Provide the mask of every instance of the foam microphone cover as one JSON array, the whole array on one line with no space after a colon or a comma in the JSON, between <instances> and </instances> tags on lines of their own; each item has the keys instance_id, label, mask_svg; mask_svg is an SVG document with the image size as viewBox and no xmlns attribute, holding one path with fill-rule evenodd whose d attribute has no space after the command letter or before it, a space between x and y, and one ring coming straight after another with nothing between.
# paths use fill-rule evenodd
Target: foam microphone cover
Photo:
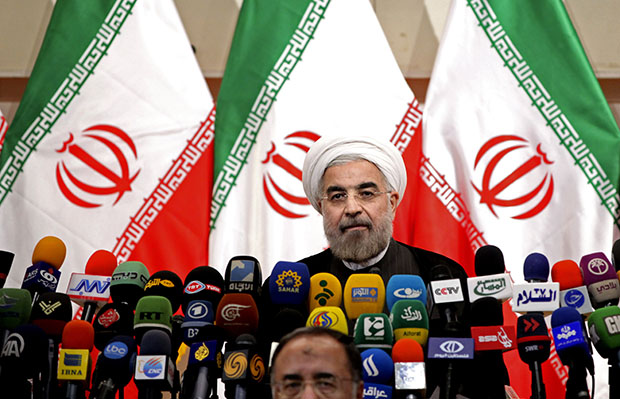
<instances>
[{"instance_id":1,"label":"foam microphone cover","mask_svg":"<svg viewBox=\"0 0 620 399\"><path fill-rule=\"evenodd\" d=\"M260 294L262 281L262 272L260 264L258 260L251 256L241 255L243 256L235 256L230 259L225 270L224 281L225 279L225 293L245 293L253 295L256 299Z\"/></svg>"},{"instance_id":2,"label":"foam microphone cover","mask_svg":"<svg viewBox=\"0 0 620 399\"><path fill-rule=\"evenodd\" d=\"M16 327L8 336L1 352L0 361L0 365L3 376L7 374L19 378L35 378L42 371L47 370L48 340L44 330L35 325L26 324Z\"/></svg>"},{"instance_id":3,"label":"foam microphone cover","mask_svg":"<svg viewBox=\"0 0 620 399\"><path fill-rule=\"evenodd\" d=\"M390 314L390 319L393 328L396 341L406 338L410 338L415 340L422 345L426 345L428 340L429 324L428 316L425 304L417 300L400 300L395 303Z\"/></svg>"},{"instance_id":4,"label":"foam microphone cover","mask_svg":"<svg viewBox=\"0 0 620 399\"><path fill-rule=\"evenodd\" d=\"M379 348L390 352L394 341L393 331L392 326L387 315L383 313L375 313L371 314L361 314L356 321L354 328L354 344L360 349Z\"/></svg>"},{"instance_id":5,"label":"foam microphone cover","mask_svg":"<svg viewBox=\"0 0 620 399\"><path fill-rule=\"evenodd\" d=\"M41 327L48 336L55 340L59 340L65 326L72 318L72 307L70 298L67 294L54 292L47 292L41 294L33 305L31 313L31 323Z\"/></svg>"},{"instance_id":6,"label":"foam microphone cover","mask_svg":"<svg viewBox=\"0 0 620 399\"><path fill-rule=\"evenodd\" d=\"M545 282L548 280L549 274L550 269L548 260L546 256L540 253L533 252L527 256L524 262L524 280L529 281Z\"/></svg>"},{"instance_id":7,"label":"foam microphone cover","mask_svg":"<svg viewBox=\"0 0 620 399\"><path fill-rule=\"evenodd\" d=\"M562 307L555 310L551 316L551 322L556 350L563 364L567 365L572 363L576 359L581 362L586 361L588 364L592 362L589 346L587 342L583 325L583 320L581 315L575 308L569 307ZM563 334L566 338L567 345L563 345L562 342L558 342L558 334Z\"/></svg>"},{"instance_id":8,"label":"foam microphone cover","mask_svg":"<svg viewBox=\"0 0 620 399\"><path fill-rule=\"evenodd\" d=\"M70 320L65 326L62 333L62 345L63 349L86 349L91 351L94 345L94 329L91 324L83 320Z\"/></svg>"},{"instance_id":9,"label":"foam microphone cover","mask_svg":"<svg viewBox=\"0 0 620 399\"><path fill-rule=\"evenodd\" d=\"M385 304L385 286L381 276L377 274L361 273L357 274L352 274L347 280L343 293L345 310L349 319L355 319L364 313L378 313L382 312Z\"/></svg>"},{"instance_id":10,"label":"foam microphone cover","mask_svg":"<svg viewBox=\"0 0 620 399\"><path fill-rule=\"evenodd\" d=\"M521 360L528 364L532 364L536 362L542 363L548 359L550 354L550 344L551 342L543 314L532 313L520 316L517 320L517 342L518 350Z\"/></svg>"},{"instance_id":11,"label":"foam microphone cover","mask_svg":"<svg viewBox=\"0 0 620 399\"><path fill-rule=\"evenodd\" d=\"M422 346L416 340L412 339L405 338L397 341L394 345L392 352L392 359L394 363L399 362L403 363L410 362L424 362L424 354Z\"/></svg>"},{"instance_id":12,"label":"foam microphone cover","mask_svg":"<svg viewBox=\"0 0 620 399\"><path fill-rule=\"evenodd\" d=\"M311 312L307 320L306 325L307 327L313 326L326 328L338 331L345 335L349 334L347 320L341 308L330 306L316 308Z\"/></svg>"},{"instance_id":13,"label":"foam microphone cover","mask_svg":"<svg viewBox=\"0 0 620 399\"><path fill-rule=\"evenodd\" d=\"M475 254L474 264L476 276L484 276L497 274L501 274L505 272L505 264L502 251L497 247L493 245L485 245L478 249Z\"/></svg>"},{"instance_id":14,"label":"foam microphone cover","mask_svg":"<svg viewBox=\"0 0 620 399\"><path fill-rule=\"evenodd\" d=\"M276 263L269 278L269 295L273 304L286 305L301 305L306 301L310 287L310 278L307 265L297 262L289 262L281 261Z\"/></svg>"},{"instance_id":15,"label":"foam microphone cover","mask_svg":"<svg viewBox=\"0 0 620 399\"><path fill-rule=\"evenodd\" d=\"M128 304L134 309L138 300L144 295L144 288L150 276L149 272L145 265L137 261L128 261L119 264L113 272L110 287L110 296L114 302L124 302Z\"/></svg>"},{"instance_id":16,"label":"foam microphone cover","mask_svg":"<svg viewBox=\"0 0 620 399\"><path fill-rule=\"evenodd\" d=\"M390 278L386 287L386 300L387 306L390 312L395 302L404 299L409 299L418 300L425 304L427 303L427 293L425 284L421 277L417 275L396 274Z\"/></svg>"},{"instance_id":17,"label":"foam microphone cover","mask_svg":"<svg viewBox=\"0 0 620 399\"><path fill-rule=\"evenodd\" d=\"M60 269L64 261L66 254L66 246L62 240L53 236L45 236L35 246L32 257L32 263L34 264L38 262L44 262L52 266L56 269Z\"/></svg>"},{"instance_id":18,"label":"foam microphone cover","mask_svg":"<svg viewBox=\"0 0 620 399\"><path fill-rule=\"evenodd\" d=\"M398 390L423 389L426 387L426 381L424 367L424 353L420 343L412 339L404 338L396 342L392 351L392 358L395 368L395 387Z\"/></svg>"},{"instance_id":19,"label":"foam microphone cover","mask_svg":"<svg viewBox=\"0 0 620 399\"><path fill-rule=\"evenodd\" d=\"M587 321L591 339L596 349L601 356L617 364L620 347L620 308L613 306L596 309L589 317Z\"/></svg>"},{"instance_id":20,"label":"foam microphone cover","mask_svg":"<svg viewBox=\"0 0 620 399\"><path fill-rule=\"evenodd\" d=\"M108 344L104 348L97 361L97 372L100 379L111 378L114 382L117 388L125 387L133 377L135 358L137 350L136 342L132 336L123 335L119 335L112 338Z\"/></svg>"},{"instance_id":21,"label":"foam microphone cover","mask_svg":"<svg viewBox=\"0 0 620 399\"><path fill-rule=\"evenodd\" d=\"M134 311L127 303L118 303L109 303L103 306L97 313L93 321L93 327L95 331L95 347L102 352L105 347L112 338L118 335L133 335Z\"/></svg>"},{"instance_id":22,"label":"foam microphone cover","mask_svg":"<svg viewBox=\"0 0 620 399\"><path fill-rule=\"evenodd\" d=\"M330 273L323 272L321 273L317 273L310 277L310 287L308 297L308 310L311 311L318 307L325 306L334 306L339 307L342 303L342 286L337 277Z\"/></svg>"},{"instance_id":23,"label":"foam microphone cover","mask_svg":"<svg viewBox=\"0 0 620 399\"><path fill-rule=\"evenodd\" d=\"M175 273L171 271L163 270L151 275L144 288L144 296L162 296L166 298L170 301L172 308L172 313L175 313L179 308L184 287L181 278Z\"/></svg>"},{"instance_id":24,"label":"foam microphone cover","mask_svg":"<svg viewBox=\"0 0 620 399\"><path fill-rule=\"evenodd\" d=\"M394 374L394 365L392 359L385 351L378 349L368 349L361 352L362 363L363 379L364 383L389 384Z\"/></svg>"},{"instance_id":25,"label":"foam microphone cover","mask_svg":"<svg viewBox=\"0 0 620 399\"><path fill-rule=\"evenodd\" d=\"M140 355L162 355L171 356L172 350L172 346L170 336L164 332L160 330L150 330L145 332L140 345Z\"/></svg>"},{"instance_id":26,"label":"foam microphone cover","mask_svg":"<svg viewBox=\"0 0 620 399\"><path fill-rule=\"evenodd\" d=\"M134 319L134 330L137 341L140 342L142 337L147 330L156 329L162 330L172 335L172 308L170 302L166 297L160 296L145 296L140 299L137 304Z\"/></svg>"},{"instance_id":27,"label":"foam microphone cover","mask_svg":"<svg viewBox=\"0 0 620 399\"><path fill-rule=\"evenodd\" d=\"M612 249L612 255L611 260L614 267L616 271L620 271L620 239L617 239L614 243Z\"/></svg>"},{"instance_id":28,"label":"foam microphone cover","mask_svg":"<svg viewBox=\"0 0 620 399\"><path fill-rule=\"evenodd\" d=\"M224 279L218 270L209 266L200 266L191 270L187 275L184 282L184 288L182 296L182 308L185 315L189 303L194 300L207 301L216 309L222 297L224 290Z\"/></svg>"},{"instance_id":29,"label":"foam microphone cover","mask_svg":"<svg viewBox=\"0 0 620 399\"><path fill-rule=\"evenodd\" d=\"M580 261L580 266L582 270L585 284L593 300L595 307L599 307L607 305L617 305L620 294L620 283L617 275L613 267L605 254L601 252L584 255Z\"/></svg>"},{"instance_id":30,"label":"foam microphone cover","mask_svg":"<svg viewBox=\"0 0 620 399\"><path fill-rule=\"evenodd\" d=\"M4 329L9 330L26 323L30 320L32 298L28 290L19 288L0 288L0 329Z\"/></svg>"},{"instance_id":31,"label":"foam microphone cover","mask_svg":"<svg viewBox=\"0 0 620 399\"><path fill-rule=\"evenodd\" d=\"M481 298L473 302L471 306L471 315L470 322L472 326L500 326L504 324L502 305L496 298L488 297L486 298Z\"/></svg>"},{"instance_id":32,"label":"foam microphone cover","mask_svg":"<svg viewBox=\"0 0 620 399\"><path fill-rule=\"evenodd\" d=\"M5 282L7 278L14 259L14 253L6 251L0 250L0 288L3 288Z\"/></svg>"},{"instance_id":33,"label":"foam microphone cover","mask_svg":"<svg viewBox=\"0 0 620 399\"><path fill-rule=\"evenodd\" d=\"M584 282L581 270L577 264L577 263L571 260L561 260L554 264L551 271L552 281L560 284L560 290L565 290L584 285Z\"/></svg>"},{"instance_id":34,"label":"foam microphone cover","mask_svg":"<svg viewBox=\"0 0 620 399\"><path fill-rule=\"evenodd\" d=\"M258 327L259 318L257 306L252 295L239 293L230 293L224 295L221 300L216 311L216 316L215 323L229 333L229 336L236 337L242 334L254 334Z\"/></svg>"},{"instance_id":35,"label":"foam microphone cover","mask_svg":"<svg viewBox=\"0 0 620 399\"><path fill-rule=\"evenodd\" d=\"M297 310L290 308L283 308L276 313L271 324L268 334L269 338L272 342L278 342L287 334L298 328L306 326L307 317Z\"/></svg>"},{"instance_id":36,"label":"foam microphone cover","mask_svg":"<svg viewBox=\"0 0 620 399\"><path fill-rule=\"evenodd\" d=\"M115 270L118 265L118 261L115 255L111 252L107 250L101 249L93 252L87 261L85 268L85 274L91 275L112 276Z\"/></svg>"}]
</instances>

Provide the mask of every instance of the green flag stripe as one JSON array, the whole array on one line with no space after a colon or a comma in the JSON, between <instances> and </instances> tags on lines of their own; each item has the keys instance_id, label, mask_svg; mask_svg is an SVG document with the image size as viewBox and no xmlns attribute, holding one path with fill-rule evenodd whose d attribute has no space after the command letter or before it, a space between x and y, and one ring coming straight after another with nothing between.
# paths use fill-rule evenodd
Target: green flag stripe
<instances>
[{"instance_id":1,"label":"green flag stripe","mask_svg":"<svg viewBox=\"0 0 620 399\"><path fill-rule=\"evenodd\" d=\"M0 172L0 204L3 202L17 178L23 169L23 166L43 138L49 133L60 116L65 112L88 78L93 74L96 67L111 45L131 12L136 0L129 0L125 1L117 1L110 10L94 36L83 53L40 112L35 115L25 132L18 139L11 151L2 151L4 163ZM7 140L13 132L18 132L17 127L11 128L7 134ZM51 62L46 66L53 69L53 63ZM64 24L71 23L65 20ZM49 62L51 58L44 60Z\"/></svg>"},{"instance_id":2,"label":"green flag stripe","mask_svg":"<svg viewBox=\"0 0 620 399\"><path fill-rule=\"evenodd\" d=\"M577 131L565 113L540 80L529 63L522 55L514 44L513 40L506 32L496 15L486 2L472 0L468 0L470 7L483 30L491 42L493 47L514 76L525 93L531 99L532 103L555 132L561 143L579 166L606 208L618 223L618 193L615 185L617 181L610 179L593 152Z\"/></svg>"},{"instance_id":3,"label":"green flag stripe","mask_svg":"<svg viewBox=\"0 0 620 399\"><path fill-rule=\"evenodd\" d=\"M214 184L211 211L211 229L214 229L219 215L247 160L252 148L256 142L258 134L278 94L301 58L308 44L313 39L314 34L328 7L329 0L314 0L309 3L299 23L266 79L263 83L234 143L215 179ZM216 115L216 141L219 134Z\"/></svg>"}]
</instances>

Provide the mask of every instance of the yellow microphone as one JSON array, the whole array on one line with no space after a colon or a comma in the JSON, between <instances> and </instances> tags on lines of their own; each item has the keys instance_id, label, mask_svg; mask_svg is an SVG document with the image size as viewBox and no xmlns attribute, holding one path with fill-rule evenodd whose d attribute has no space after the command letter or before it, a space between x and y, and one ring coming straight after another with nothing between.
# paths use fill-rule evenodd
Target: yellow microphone
<instances>
[{"instance_id":1,"label":"yellow microphone","mask_svg":"<svg viewBox=\"0 0 620 399\"><path fill-rule=\"evenodd\" d=\"M310 281L310 287L308 299L308 308L311 313L315 308L325 306L332 306L339 307L342 303L342 286L337 277L330 273L322 272L311 276Z\"/></svg>"},{"instance_id":2,"label":"yellow microphone","mask_svg":"<svg viewBox=\"0 0 620 399\"><path fill-rule=\"evenodd\" d=\"M348 335L348 327L346 318L341 308L333 306L316 307L310 314L307 320L306 327L315 326L327 328L335 330L347 335Z\"/></svg>"},{"instance_id":3,"label":"yellow microphone","mask_svg":"<svg viewBox=\"0 0 620 399\"><path fill-rule=\"evenodd\" d=\"M385 303L385 285L380 275L376 274L371 274L361 273L351 275L346 282L344 290L344 305L349 319L353 320L358 318L361 314L368 313L382 313Z\"/></svg>"}]
</instances>

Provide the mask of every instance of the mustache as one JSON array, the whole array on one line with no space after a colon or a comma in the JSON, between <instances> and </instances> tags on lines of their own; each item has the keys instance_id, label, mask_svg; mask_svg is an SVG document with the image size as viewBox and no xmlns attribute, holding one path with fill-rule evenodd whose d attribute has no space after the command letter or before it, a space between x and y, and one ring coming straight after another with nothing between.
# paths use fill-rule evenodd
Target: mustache
<instances>
[{"instance_id":1,"label":"mustache","mask_svg":"<svg viewBox=\"0 0 620 399\"><path fill-rule=\"evenodd\" d=\"M370 230L373 226L371 221L367 218L361 217L356 217L356 218L344 220L340 222L338 226L340 230L344 232L344 230L350 227L358 226L362 226L366 227Z\"/></svg>"}]
</instances>

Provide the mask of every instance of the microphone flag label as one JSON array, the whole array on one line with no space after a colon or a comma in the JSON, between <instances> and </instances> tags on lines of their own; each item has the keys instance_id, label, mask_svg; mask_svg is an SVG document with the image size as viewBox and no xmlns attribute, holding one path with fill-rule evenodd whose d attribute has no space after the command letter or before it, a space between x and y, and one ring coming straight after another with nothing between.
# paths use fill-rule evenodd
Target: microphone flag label
<instances>
[{"instance_id":1,"label":"microphone flag label","mask_svg":"<svg viewBox=\"0 0 620 399\"><path fill-rule=\"evenodd\" d=\"M512 305L514 312L551 312L559 307L559 283L554 282L550 283L536 283L514 284L514 296Z\"/></svg>"},{"instance_id":2,"label":"microphone flag label","mask_svg":"<svg viewBox=\"0 0 620 399\"><path fill-rule=\"evenodd\" d=\"M428 359L465 359L469 360L474 358L474 340L471 338L444 338L430 337L428 340Z\"/></svg>"},{"instance_id":3,"label":"microphone flag label","mask_svg":"<svg viewBox=\"0 0 620 399\"><path fill-rule=\"evenodd\" d=\"M60 352L57 379L62 380L86 380L88 374L87 371L88 367L89 351L86 349L62 349Z\"/></svg>"},{"instance_id":4,"label":"microphone flag label","mask_svg":"<svg viewBox=\"0 0 620 399\"><path fill-rule=\"evenodd\" d=\"M110 290L111 276L90 275L79 273L72 273L67 290L69 297L75 301L86 302L107 302L110 296Z\"/></svg>"},{"instance_id":5,"label":"microphone flag label","mask_svg":"<svg viewBox=\"0 0 620 399\"><path fill-rule=\"evenodd\" d=\"M510 350L515 348L516 334L516 330L514 325L508 325L504 326L483 326L471 327L472 338L474 339L475 351L498 350Z\"/></svg>"},{"instance_id":6,"label":"microphone flag label","mask_svg":"<svg viewBox=\"0 0 620 399\"><path fill-rule=\"evenodd\" d=\"M433 297L434 303L447 303L460 302L464 300L463 294L461 286L459 279L449 279L445 280L436 280L430 282L430 290Z\"/></svg>"},{"instance_id":7,"label":"microphone flag label","mask_svg":"<svg viewBox=\"0 0 620 399\"><path fill-rule=\"evenodd\" d=\"M497 299L504 300L512 298L512 286L510 278L507 273L477 277L472 277L467 279L467 283L470 302L473 302L479 298L488 297L493 297Z\"/></svg>"},{"instance_id":8,"label":"microphone flag label","mask_svg":"<svg viewBox=\"0 0 620 399\"><path fill-rule=\"evenodd\" d=\"M573 321L575 322L568 323L561 326L552 328L552 332L556 349L556 350L560 351L567 348L575 346L585 345L587 346L580 321Z\"/></svg>"},{"instance_id":9,"label":"microphone flag label","mask_svg":"<svg viewBox=\"0 0 620 399\"><path fill-rule=\"evenodd\" d=\"M563 307L572 307L578 310L582 314L586 315L592 313L594 310L592 306L588 292L586 286L579 286L566 290L560 291L560 305Z\"/></svg>"}]
</instances>

